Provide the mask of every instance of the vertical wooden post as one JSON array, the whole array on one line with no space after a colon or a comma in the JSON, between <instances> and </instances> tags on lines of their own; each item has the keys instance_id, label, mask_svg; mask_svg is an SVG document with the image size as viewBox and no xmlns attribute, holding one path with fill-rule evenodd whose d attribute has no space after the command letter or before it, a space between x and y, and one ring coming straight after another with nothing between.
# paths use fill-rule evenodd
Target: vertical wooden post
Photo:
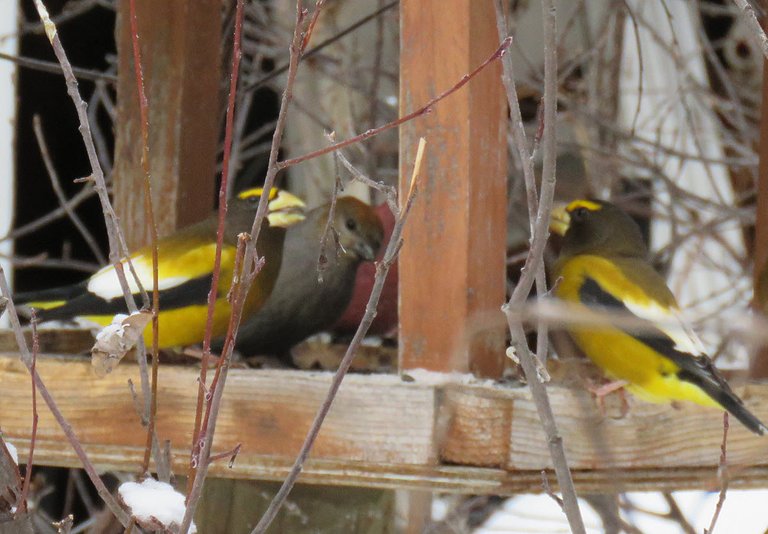
<instances>
[{"instance_id":1,"label":"vertical wooden post","mask_svg":"<svg viewBox=\"0 0 768 534\"><path fill-rule=\"evenodd\" d=\"M481 73L461 90L439 103L431 113L400 127L400 189L403 196L407 190L419 137L425 137L428 143L419 186L419 196L410 215L399 260L399 369L423 368L436 371L471 371L483 376L499 376L502 369L504 334L500 310L505 294L506 190L506 117L499 63ZM491 54L497 47L494 7L491 0L401 0L400 115L408 114L456 82ZM430 519L430 494L398 491L397 499L400 516L398 532L421 532Z\"/></svg>"},{"instance_id":2,"label":"vertical wooden post","mask_svg":"<svg viewBox=\"0 0 768 534\"><path fill-rule=\"evenodd\" d=\"M149 105L149 147L153 202L159 235L166 235L176 228L204 218L213 208L215 170L220 114L219 98L220 64L221 3L217 0L136 0L137 19L146 92ZM129 1L118 3L117 43L119 64L118 105L114 175L115 207L126 231L129 247L135 248L149 242L149 231L144 214L141 127L131 39Z\"/></svg>"},{"instance_id":3,"label":"vertical wooden post","mask_svg":"<svg viewBox=\"0 0 768 534\"><path fill-rule=\"evenodd\" d=\"M483 376L499 376L502 366L504 336L500 308L504 299L506 223L506 112L498 62L470 81L467 86L438 104L432 113L403 125L400 131L401 192L407 188L418 138L424 135L428 143L420 181L420 193L409 219L400 260L400 368L422 368L441 371L473 372ZM492 0L401 0L400 114L409 113L454 83L489 56L498 46Z\"/></svg>"},{"instance_id":4,"label":"vertical wooden post","mask_svg":"<svg viewBox=\"0 0 768 534\"><path fill-rule=\"evenodd\" d=\"M758 148L759 159L756 207L755 236L753 251L754 271L754 307L765 315L768 315L768 61L764 61L760 126L760 136ZM763 346L752 359L750 366L750 376L756 378L763 378L768 376L768 347ZM766 26L765 19L762 26Z\"/></svg>"}]
</instances>

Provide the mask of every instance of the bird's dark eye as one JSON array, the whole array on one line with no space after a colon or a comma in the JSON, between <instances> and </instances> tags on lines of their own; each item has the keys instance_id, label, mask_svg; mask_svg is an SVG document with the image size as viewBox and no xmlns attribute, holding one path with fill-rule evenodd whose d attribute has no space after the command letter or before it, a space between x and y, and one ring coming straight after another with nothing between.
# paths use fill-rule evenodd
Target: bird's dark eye
<instances>
[{"instance_id":1,"label":"bird's dark eye","mask_svg":"<svg viewBox=\"0 0 768 534\"><path fill-rule=\"evenodd\" d=\"M586 219L589 215L589 210L584 207L579 207L571 212L571 216L572 220L577 221L582 221Z\"/></svg>"},{"instance_id":2,"label":"bird's dark eye","mask_svg":"<svg viewBox=\"0 0 768 534\"><path fill-rule=\"evenodd\" d=\"M351 231L355 231L357 227L357 222L353 219L350 218L346 219L345 224L346 228Z\"/></svg>"}]
</instances>

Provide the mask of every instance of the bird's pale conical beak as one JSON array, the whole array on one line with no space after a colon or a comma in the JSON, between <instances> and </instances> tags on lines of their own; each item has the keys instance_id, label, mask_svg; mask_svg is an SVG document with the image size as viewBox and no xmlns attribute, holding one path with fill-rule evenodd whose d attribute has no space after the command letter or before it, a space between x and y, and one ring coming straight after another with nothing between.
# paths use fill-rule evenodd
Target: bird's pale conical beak
<instances>
[{"instance_id":1,"label":"bird's pale conical beak","mask_svg":"<svg viewBox=\"0 0 768 534\"><path fill-rule=\"evenodd\" d=\"M564 236L568 229L570 224L570 216L566 209L568 205L560 204L554 207L551 213L550 217L549 230L561 236Z\"/></svg>"},{"instance_id":2,"label":"bird's pale conical beak","mask_svg":"<svg viewBox=\"0 0 768 534\"><path fill-rule=\"evenodd\" d=\"M305 204L300 198L281 189L276 196L269 203L268 219L271 227L288 227L304 220L305 217L304 212Z\"/></svg>"},{"instance_id":3,"label":"bird's pale conical beak","mask_svg":"<svg viewBox=\"0 0 768 534\"><path fill-rule=\"evenodd\" d=\"M362 259L366 261L375 261L376 252L373 247L368 244L364 242L358 242L355 248L357 255Z\"/></svg>"}]
</instances>

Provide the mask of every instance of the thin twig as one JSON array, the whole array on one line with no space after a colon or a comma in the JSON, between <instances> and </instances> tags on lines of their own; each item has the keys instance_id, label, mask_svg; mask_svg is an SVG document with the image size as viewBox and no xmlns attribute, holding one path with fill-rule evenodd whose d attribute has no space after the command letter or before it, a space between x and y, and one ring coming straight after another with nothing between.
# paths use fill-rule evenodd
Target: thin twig
<instances>
[{"instance_id":1,"label":"thin twig","mask_svg":"<svg viewBox=\"0 0 768 534\"><path fill-rule=\"evenodd\" d=\"M103 172L97 154L88 120L87 107L80 94L77 81L62 45L55 25L51 20L47 10L42 0L34 0L35 7L46 31L46 35L62 68L68 93L74 104L79 120L79 129L85 146L92 172L88 179L92 182L97 193L104 213L109 243L109 255L110 261L114 266L127 305L130 312L135 312L137 308L122 267L121 258L128 256L128 248L116 214L113 209L109 197ZM141 285L130 261L127 262L137 284Z\"/></svg>"},{"instance_id":2,"label":"thin twig","mask_svg":"<svg viewBox=\"0 0 768 534\"><path fill-rule=\"evenodd\" d=\"M232 353L245 299L246 292L239 291L247 281L243 278L233 276L232 299L232 310L223 349L219 359L211 386L201 432L197 442L198 451L193 460L195 469L195 477L187 497L187 508L180 529L180 533L186 533L190 525L200 498L207 473L212 460L211 452L217 419L220 408L229 367L229 359ZM242 271L245 252L245 244L249 239L247 234L239 234L234 273Z\"/></svg>"},{"instance_id":3,"label":"thin twig","mask_svg":"<svg viewBox=\"0 0 768 534\"><path fill-rule=\"evenodd\" d=\"M636 106L631 125L630 131L630 135L634 136L637 124L640 114L643 100L644 78L644 69L642 47L639 27L633 11L628 2L624 0L624 7L629 15L629 19L633 27L635 41L635 45L637 49L638 67L638 78L637 99Z\"/></svg>"},{"instance_id":4,"label":"thin twig","mask_svg":"<svg viewBox=\"0 0 768 534\"><path fill-rule=\"evenodd\" d=\"M399 4L399 0L395 0L386 4L368 15L367 15L320 43L316 46L302 54L301 59L307 59L315 55L330 45L374 19L380 16L385 12ZM269 81L276 78L290 69L290 59L288 64L281 65L273 70L268 74L242 90L246 92L252 91L260 87Z\"/></svg>"},{"instance_id":5,"label":"thin twig","mask_svg":"<svg viewBox=\"0 0 768 534\"><path fill-rule=\"evenodd\" d=\"M28 510L27 499L31 479L33 464L33 456L36 440L39 419L36 400L37 394L35 380L31 378L32 404L32 427L29 451L25 471L25 476L19 501L20 505L15 516L17 518L23 513ZM32 333L32 360L31 365L32 371L30 376L33 377L36 372L36 364L39 351L39 338L37 328L37 319L35 311L33 309L30 322Z\"/></svg>"},{"instance_id":6,"label":"thin twig","mask_svg":"<svg viewBox=\"0 0 768 534\"><path fill-rule=\"evenodd\" d=\"M59 74L63 73L62 67L59 63L0 52L0 60L6 60L23 67L38 71ZM76 67L72 67L73 73L80 79L95 81L106 81L113 84L117 83L117 76L113 74L87 69Z\"/></svg>"},{"instance_id":7,"label":"thin twig","mask_svg":"<svg viewBox=\"0 0 768 534\"><path fill-rule=\"evenodd\" d=\"M27 235L68 214L68 210L75 208L95 194L94 188L84 188L66 201L65 205L53 210L38 218L22 226L17 227L6 234L0 237L0 242L8 240L15 240Z\"/></svg>"},{"instance_id":8,"label":"thin twig","mask_svg":"<svg viewBox=\"0 0 768 534\"><path fill-rule=\"evenodd\" d=\"M63 9L51 19L59 26L76 19L81 15L97 7L106 7L104 0L69 0L63 4ZM29 21L22 21L18 30L22 34L40 34L44 33L44 25L39 22Z\"/></svg>"},{"instance_id":9,"label":"thin twig","mask_svg":"<svg viewBox=\"0 0 768 534\"><path fill-rule=\"evenodd\" d=\"M13 265L15 269L23 269L32 267L39 268L48 268L59 269L64 268L87 273L92 273L96 271L100 268L99 264L71 259L65 256L64 258L49 258L46 252L30 257L15 255L11 256L4 254L0 254L0 259L6 260Z\"/></svg>"},{"instance_id":10,"label":"thin twig","mask_svg":"<svg viewBox=\"0 0 768 534\"><path fill-rule=\"evenodd\" d=\"M554 493L550 485L546 470L542 470L540 474L541 474L542 486L548 496L564 511L564 506L563 499Z\"/></svg>"},{"instance_id":11,"label":"thin twig","mask_svg":"<svg viewBox=\"0 0 768 534\"><path fill-rule=\"evenodd\" d=\"M368 129L374 128L378 120L379 100L377 97L381 82L382 68L382 64L384 52L384 17L377 17L375 34L374 55L371 76L371 80L368 91L370 98L369 110L367 120ZM368 175L375 176L375 172L378 167L378 155L375 151L370 153L367 162ZM379 9L383 9L384 5L384 0L378 0Z\"/></svg>"},{"instance_id":12,"label":"thin twig","mask_svg":"<svg viewBox=\"0 0 768 534\"><path fill-rule=\"evenodd\" d=\"M681 530L686 534L697 534L696 530L685 517L677 502L672 494L664 491L663 496L669 508L669 510L666 516L669 520L673 521L678 524Z\"/></svg>"},{"instance_id":13,"label":"thin twig","mask_svg":"<svg viewBox=\"0 0 768 534\"><path fill-rule=\"evenodd\" d=\"M340 176L339 158L341 151L334 153L334 186L331 193L328 212L324 229L320 239L320 245L316 268L318 283L323 283L324 272L328 265L328 245L329 237L333 236L334 246L334 254L336 254L339 247L339 241L337 229L334 226L336 207L338 195L343 189L343 185ZM330 142L334 140L333 133L329 133L327 136Z\"/></svg>"},{"instance_id":14,"label":"thin twig","mask_svg":"<svg viewBox=\"0 0 768 534\"><path fill-rule=\"evenodd\" d=\"M230 469L233 466L234 462L242 447L242 443L238 443L233 449L220 453L211 456L209 459L210 462L215 462L221 459L228 458L230 459L229 464Z\"/></svg>"},{"instance_id":15,"label":"thin twig","mask_svg":"<svg viewBox=\"0 0 768 534\"><path fill-rule=\"evenodd\" d=\"M65 212L80 233L96 259L101 264L106 263L106 259L102 253L100 248L95 239L91 233L69 203L61 185L58 174L53 164L43 132L41 122L40 116L36 114L33 117L33 129L38 145L39 150L53 189L60 206Z\"/></svg>"},{"instance_id":16,"label":"thin twig","mask_svg":"<svg viewBox=\"0 0 768 534\"><path fill-rule=\"evenodd\" d=\"M723 412L723 437L721 445L721 452L718 470L718 477L721 482L721 488L715 510L708 529L705 529L705 534L712 534L713 532L725 501L728 487L727 451L727 438L729 427L729 416L728 412Z\"/></svg>"},{"instance_id":17,"label":"thin twig","mask_svg":"<svg viewBox=\"0 0 768 534\"><path fill-rule=\"evenodd\" d=\"M241 55L241 39L244 5L243 0L238 0L236 7L229 94L226 115L224 150L219 197L218 221L215 254L212 275L211 288L208 295L206 327L203 342L203 350L199 383L196 413L192 436L191 457L187 480L188 502L194 490L194 486L198 481L197 467L201 464L199 457L201 450L201 436L204 402L206 395L207 372L210 358L210 349L216 300L220 297L218 288L221 266L221 255L224 239L225 223L228 205L227 196L230 158L231 154L237 84ZM260 202L268 198L268 189L265 190ZM202 486L202 478L198 485Z\"/></svg>"},{"instance_id":18,"label":"thin twig","mask_svg":"<svg viewBox=\"0 0 768 534\"><path fill-rule=\"evenodd\" d=\"M585 532L576 494L563 446L546 390L539 376L542 368L528 347L522 324L513 318L511 311L524 303L543 263L543 256L548 234L549 219L553 201L555 181L556 139L557 71L556 26L556 13L553 0L542 0L545 49L543 163L541 189L530 251L523 268L521 277L507 304L503 307L514 344L528 382L544 430L563 499L563 507L572 531L577 534ZM511 108L517 106L516 94L508 92ZM511 76L507 73L505 82L510 86ZM509 63L505 61L504 66L508 67Z\"/></svg>"},{"instance_id":19,"label":"thin twig","mask_svg":"<svg viewBox=\"0 0 768 534\"><path fill-rule=\"evenodd\" d=\"M471 72L465 75L454 85L430 100L424 105L416 110L393 121L376 128L368 130L362 133L327 147L319 149L304 155L279 162L276 170L282 170L286 168L326 154L365 140L430 112L434 105L461 88L489 65L502 56L512 42L511 38L505 38L495 52Z\"/></svg>"},{"instance_id":20,"label":"thin twig","mask_svg":"<svg viewBox=\"0 0 768 534\"><path fill-rule=\"evenodd\" d=\"M122 525L127 526L130 521L129 515L122 509L103 482L68 421L61 412L39 374L32 364L33 358L28 347L10 291L4 270L0 265L0 294L8 299L7 310L20 353L21 359L33 377L37 389L65 435L98 493L106 505L118 519Z\"/></svg>"},{"instance_id":21,"label":"thin twig","mask_svg":"<svg viewBox=\"0 0 768 534\"><path fill-rule=\"evenodd\" d=\"M517 151L518 159L522 168L527 198L530 230L532 236L534 232L534 223L538 209L538 199L536 182L534 170L534 155L529 151L516 88L512 59L510 54L505 54L502 58L502 79L506 93L512 127L511 132ZM540 322L537 326L537 355L541 362L546 359L548 350L548 331L545 322ZM496 0L495 5L498 35L500 40L508 38L507 24L503 6L501 0ZM541 262L536 270L535 282L538 296L541 297L547 293L546 280L546 275L543 262Z\"/></svg>"},{"instance_id":22,"label":"thin twig","mask_svg":"<svg viewBox=\"0 0 768 534\"><path fill-rule=\"evenodd\" d=\"M378 303L389 269L396 259L402 245L402 232L416 194L419 174L426 143L425 139L421 138L418 147L409 189L406 200L395 213L396 221L382 261L376 264L376 273L372 290L367 304L365 313L351 342L332 380L327 394L315 417L289 474L251 534L264 534L288 496L302 470L332 404L359 346L367 332L375 317Z\"/></svg>"},{"instance_id":23,"label":"thin twig","mask_svg":"<svg viewBox=\"0 0 768 534\"><path fill-rule=\"evenodd\" d=\"M185 534L191 524L201 493L211 459L211 451L217 418L229 367L228 361L232 351L246 296L253 278L236 276L245 269L243 261L248 255L245 235L239 235L231 289L231 314L223 351L219 358L210 393L206 393L207 368L210 355L210 344L213 327L213 313L218 291L218 284L227 202L227 182L232 145L237 83L241 56L241 39L244 8L244 0L237 0L233 41L232 66L230 77L230 91L227 108L222 176L219 192L219 214L215 263L208 303L208 314L203 347L203 355L199 386L188 484L187 507L179 531ZM256 215L259 226L265 215L271 186L265 183L264 190L258 208L265 207L261 219ZM203 419L203 401L208 399ZM237 290L244 285L244 291Z\"/></svg>"},{"instance_id":24,"label":"thin twig","mask_svg":"<svg viewBox=\"0 0 768 534\"><path fill-rule=\"evenodd\" d=\"M371 188L381 192L386 195L387 201L390 209L394 214L398 209L396 191L395 187L384 182L371 179L353 165L340 149L335 153L337 158L353 176L353 179L357 180Z\"/></svg>"},{"instance_id":25,"label":"thin twig","mask_svg":"<svg viewBox=\"0 0 768 534\"><path fill-rule=\"evenodd\" d=\"M85 146L92 172L90 178L99 197L105 217L109 244L109 257L113 264L129 311L134 312L137 308L125 275L121 259L128 256L128 248L117 218L110 201L103 172L101 167L88 120L87 107L80 94L77 83L70 64L62 45L55 25L51 20L46 8L41 0L34 0L35 7L46 31L46 35L61 66L65 79L67 91L75 106L79 121L79 129ZM41 394L64 430L102 498L125 527L129 524L129 517L119 506L106 488L88 459L81 445L53 401L36 372L34 372ZM129 259L127 263L137 284L141 285ZM139 343L140 360L144 360L143 343ZM26 344L22 347L20 342L22 353L27 351ZM19 327L18 335L23 338ZM0 281L5 284L4 275ZM147 295L141 288L142 295Z\"/></svg>"},{"instance_id":26,"label":"thin twig","mask_svg":"<svg viewBox=\"0 0 768 534\"><path fill-rule=\"evenodd\" d=\"M139 104L142 146L141 163L144 176L143 186L145 219L150 231L150 245L152 260L152 348L151 352L152 362L152 375L150 388L146 386L148 381L146 365L140 366L143 393L148 423L144 457L141 468L142 473L148 473L151 454L154 449L158 471L163 465L155 429L157 401L159 347L159 277L158 232L152 199L149 157L149 117L148 100L146 96L139 39L135 0L129 0L129 11L133 60ZM140 352L139 358L145 358L144 350Z\"/></svg>"},{"instance_id":27,"label":"thin twig","mask_svg":"<svg viewBox=\"0 0 768 534\"><path fill-rule=\"evenodd\" d=\"M202 492L203 483L210 463L210 455L222 396L228 373L228 362L232 352L239 325L245 298L256 276L263 265L263 258L258 259L255 247L262 225L267 213L269 194L274 184L277 173L277 158L287 118L287 114L300 57L302 42L302 32L307 12L297 0L294 32L289 48L290 65L273 136L268 166L261 196L252 227L249 239L244 239L241 234L238 244L237 264L234 273L241 273L241 277L234 276L230 294L232 299L230 321L222 352L211 387L210 399L208 403L201 432L193 445L199 452L193 455L193 463L197 463L197 470L187 497L187 507L180 531L184 533L191 523L193 515ZM233 62L239 58L239 27L236 22ZM225 132L225 164L228 158L228 140ZM226 175L226 165L223 165L222 180ZM239 0L237 9L243 9ZM319 9L319 0L314 9ZM225 188L220 189L220 196ZM210 336L207 330L206 337Z\"/></svg>"}]
</instances>

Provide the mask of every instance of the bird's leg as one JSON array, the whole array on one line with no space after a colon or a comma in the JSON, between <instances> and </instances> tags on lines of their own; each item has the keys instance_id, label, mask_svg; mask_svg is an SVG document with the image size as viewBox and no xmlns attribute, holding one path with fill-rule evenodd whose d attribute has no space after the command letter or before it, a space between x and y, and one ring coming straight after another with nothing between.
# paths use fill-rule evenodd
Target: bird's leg
<instances>
[{"instance_id":1,"label":"bird's leg","mask_svg":"<svg viewBox=\"0 0 768 534\"><path fill-rule=\"evenodd\" d=\"M203 351L201 347L196 345L188 346L183 348L180 354L193 358L202 362L203 356ZM209 353L208 368L214 368L218 363L218 355L213 353Z\"/></svg>"},{"instance_id":2,"label":"bird's leg","mask_svg":"<svg viewBox=\"0 0 768 534\"><path fill-rule=\"evenodd\" d=\"M591 385L587 387L588 391L595 397L601 416L606 416L605 405L605 397L614 392L619 392L621 399L621 416L622 418L628 414L629 406L626 396L625 386L627 386L628 382L624 380L616 380L597 386Z\"/></svg>"},{"instance_id":3,"label":"bird's leg","mask_svg":"<svg viewBox=\"0 0 768 534\"><path fill-rule=\"evenodd\" d=\"M197 346L189 346L183 348L181 354L202 361L203 355L203 351L201 347ZM231 368L247 368L248 366L243 360L243 359L237 351L233 351L229 364ZM212 352L209 354L208 365L208 369L215 368L219 363L220 355Z\"/></svg>"}]
</instances>

